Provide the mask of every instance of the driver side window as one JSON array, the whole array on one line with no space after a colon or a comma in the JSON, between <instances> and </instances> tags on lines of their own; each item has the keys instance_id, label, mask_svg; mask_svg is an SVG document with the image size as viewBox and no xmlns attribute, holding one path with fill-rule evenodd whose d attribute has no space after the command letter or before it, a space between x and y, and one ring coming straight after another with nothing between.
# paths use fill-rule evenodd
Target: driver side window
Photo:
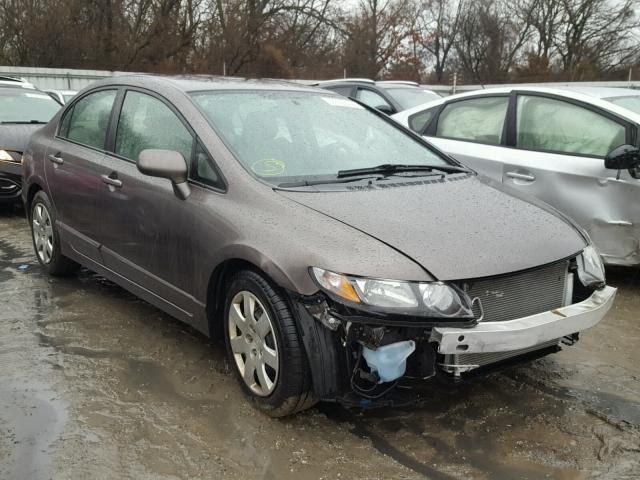
<instances>
[{"instance_id":1,"label":"driver side window","mask_svg":"<svg viewBox=\"0 0 640 480\"><path fill-rule=\"evenodd\" d=\"M390 111L394 111L393 107L379 94L371 90L359 88L357 92L357 99L370 107L375 108L384 107Z\"/></svg>"},{"instance_id":2,"label":"driver side window","mask_svg":"<svg viewBox=\"0 0 640 480\"><path fill-rule=\"evenodd\" d=\"M157 149L172 150L181 153L186 162L190 162L193 144L193 137L182 122L170 108L158 99L144 93L131 90L126 92L120 115L116 136L115 153L136 162L141 151L147 149Z\"/></svg>"},{"instance_id":3,"label":"driver side window","mask_svg":"<svg viewBox=\"0 0 640 480\"><path fill-rule=\"evenodd\" d=\"M625 143L626 137L626 130L624 125L588 109L562 100L530 95L519 95L517 103L517 147L524 149L549 151L581 155L603 157L613 149Z\"/></svg>"}]
</instances>

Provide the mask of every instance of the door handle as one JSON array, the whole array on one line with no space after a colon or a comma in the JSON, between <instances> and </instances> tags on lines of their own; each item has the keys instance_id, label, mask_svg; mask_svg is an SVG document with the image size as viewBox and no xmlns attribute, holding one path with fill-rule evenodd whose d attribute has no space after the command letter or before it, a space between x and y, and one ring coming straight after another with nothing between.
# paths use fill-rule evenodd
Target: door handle
<instances>
[{"instance_id":1,"label":"door handle","mask_svg":"<svg viewBox=\"0 0 640 480\"><path fill-rule=\"evenodd\" d=\"M533 182L536 178L534 175L530 174L526 174L515 172L507 172L506 175L511 178L516 179Z\"/></svg>"},{"instance_id":2,"label":"door handle","mask_svg":"<svg viewBox=\"0 0 640 480\"><path fill-rule=\"evenodd\" d=\"M101 175L102 181L106 184L112 186L116 188L121 188L123 184L119 179L110 177L111 176L105 175Z\"/></svg>"},{"instance_id":3,"label":"door handle","mask_svg":"<svg viewBox=\"0 0 640 480\"><path fill-rule=\"evenodd\" d=\"M49 153L48 158L52 163L59 165L61 165L64 163L64 159L61 157L56 155L50 154Z\"/></svg>"}]
</instances>

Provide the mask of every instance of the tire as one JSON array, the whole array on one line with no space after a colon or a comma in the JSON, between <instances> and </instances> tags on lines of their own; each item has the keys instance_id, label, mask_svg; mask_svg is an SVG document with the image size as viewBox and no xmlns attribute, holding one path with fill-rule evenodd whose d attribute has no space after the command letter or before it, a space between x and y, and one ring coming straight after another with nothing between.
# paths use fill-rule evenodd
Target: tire
<instances>
[{"instance_id":1,"label":"tire","mask_svg":"<svg viewBox=\"0 0 640 480\"><path fill-rule=\"evenodd\" d=\"M43 190L36 193L30 206L29 217L31 229L33 245L38 262L47 270L47 273L53 276L66 276L74 273L80 268L79 264L65 256L61 252L61 247L60 236L55 223L55 215L49 198Z\"/></svg>"},{"instance_id":2,"label":"tire","mask_svg":"<svg viewBox=\"0 0 640 480\"><path fill-rule=\"evenodd\" d=\"M293 414L309 408L317 402L312 390L311 375L305 351L298 333L295 321L283 295L261 275L251 270L244 270L235 274L228 283L223 320L226 347L230 364L244 392L255 407L272 417L281 417ZM247 304L250 309L253 303L253 315L247 315ZM243 370L250 373L243 375ZM271 365L278 365L276 369Z\"/></svg>"}]
</instances>

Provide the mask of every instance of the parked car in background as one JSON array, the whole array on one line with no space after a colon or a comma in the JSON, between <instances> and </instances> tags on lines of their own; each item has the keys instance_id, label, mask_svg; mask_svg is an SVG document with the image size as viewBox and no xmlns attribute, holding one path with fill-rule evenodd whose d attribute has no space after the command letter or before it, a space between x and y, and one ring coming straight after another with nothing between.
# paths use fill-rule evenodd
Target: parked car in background
<instances>
[{"instance_id":1,"label":"parked car in background","mask_svg":"<svg viewBox=\"0 0 640 480\"><path fill-rule=\"evenodd\" d=\"M338 79L321 82L315 85L321 88L335 92L345 96L354 98L386 114L390 115L441 97L438 94L421 86L417 82L401 81L376 81L365 79Z\"/></svg>"},{"instance_id":2,"label":"parked car in background","mask_svg":"<svg viewBox=\"0 0 640 480\"><path fill-rule=\"evenodd\" d=\"M74 90L65 90L45 89L44 91L57 101L62 105L68 103L78 92Z\"/></svg>"},{"instance_id":3,"label":"parked car in background","mask_svg":"<svg viewBox=\"0 0 640 480\"><path fill-rule=\"evenodd\" d=\"M4 76L0 76L0 88L5 87L16 88L20 88L35 89L36 87L32 84L21 78L12 77Z\"/></svg>"},{"instance_id":4,"label":"parked car in background","mask_svg":"<svg viewBox=\"0 0 640 480\"><path fill-rule=\"evenodd\" d=\"M545 355L577 340L577 334L599 322L612 305L616 289L605 285L604 270L598 254L582 232L546 206L510 195L502 186L479 177L380 112L330 92L283 82L222 79L191 79L137 75L100 81L74 98L45 128L35 133L25 154L23 198L28 212L37 259L52 276L70 273L83 264L206 334L224 336L231 366L246 394L256 406L274 416L289 415L323 399L358 405L389 401L396 385L441 374L454 379L495 362Z\"/></svg>"},{"instance_id":5,"label":"parked car in background","mask_svg":"<svg viewBox=\"0 0 640 480\"><path fill-rule=\"evenodd\" d=\"M21 164L23 151L31 134L49 121L59 109L61 105L42 92L28 88L7 86L0 89L0 203L12 203L20 201L22 170Z\"/></svg>"},{"instance_id":6,"label":"parked car in background","mask_svg":"<svg viewBox=\"0 0 640 480\"><path fill-rule=\"evenodd\" d=\"M588 232L608 265L640 265L640 137L639 132L640 114L633 110L639 106L639 92L633 90L604 88L582 88L506 87L476 91L444 98L397 114L393 118L422 135L439 148L483 174L523 193L534 195L573 218Z\"/></svg>"},{"instance_id":7,"label":"parked car in background","mask_svg":"<svg viewBox=\"0 0 640 480\"><path fill-rule=\"evenodd\" d=\"M594 93L598 96L601 95L606 100L619 106L626 108L636 114L640 115L640 90L635 90L619 88L612 88L608 89L602 88L597 88Z\"/></svg>"}]
</instances>

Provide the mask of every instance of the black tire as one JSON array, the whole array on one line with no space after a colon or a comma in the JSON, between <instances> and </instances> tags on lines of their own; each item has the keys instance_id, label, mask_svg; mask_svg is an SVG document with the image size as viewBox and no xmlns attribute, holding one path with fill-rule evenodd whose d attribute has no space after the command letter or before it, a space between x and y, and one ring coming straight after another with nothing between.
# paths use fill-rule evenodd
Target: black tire
<instances>
[{"instance_id":1,"label":"black tire","mask_svg":"<svg viewBox=\"0 0 640 480\"><path fill-rule=\"evenodd\" d=\"M55 218L55 214L48 196L44 191L38 191L34 197L29 210L29 221L31 229L33 245L37 260L47 271L47 273L53 276L65 276L75 273L80 268L79 264L65 256L61 252L61 247L60 236L56 226ZM39 251L36 238L37 234L34 222L34 217L39 208L44 208L49 219L53 240L53 247L48 261L42 257Z\"/></svg>"},{"instance_id":2,"label":"black tire","mask_svg":"<svg viewBox=\"0 0 640 480\"><path fill-rule=\"evenodd\" d=\"M225 343L230 364L244 392L255 407L272 417L281 417L293 414L309 408L317 402L312 390L311 375L304 347L298 333L295 321L284 297L274 286L261 275L251 270L244 270L237 273L230 279L226 293L225 307L223 315ZM234 297L241 292L251 292L262 304L272 322L278 354L278 374L272 392L265 396L256 395L244 380L234 357L231 346L229 320L230 311Z\"/></svg>"}]
</instances>

